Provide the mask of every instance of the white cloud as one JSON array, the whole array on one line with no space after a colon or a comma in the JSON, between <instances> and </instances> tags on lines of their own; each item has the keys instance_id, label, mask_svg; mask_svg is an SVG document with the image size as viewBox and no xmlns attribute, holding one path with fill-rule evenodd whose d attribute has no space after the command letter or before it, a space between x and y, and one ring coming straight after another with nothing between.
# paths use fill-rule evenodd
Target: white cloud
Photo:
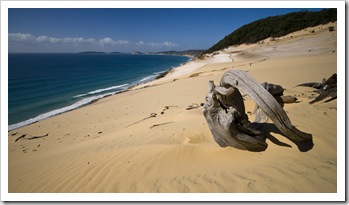
<instances>
[{"instance_id":1,"label":"white cloud","mask_svg":"<svg viewBox=\"0 0 349 205\"><path fill-rule=\"evenodd\" d=\"M91 42L91 39L87 39L79 37L80 38L70 38L58 39L52 38L58 43L60 43L74 45L82 45L94 43L96 42L93 40ZM53 43L54 43L54 41L50 41Z\"/></svg>"},{"instance_id":2,"label":"white cloud","mask_svg":"<svg viewBox=\"0 0 349 205\"><path fill-rule=\"evenodd\" d=\"M129 41L122 40L118 40L116 41L108 37L107 38L103 38L99 40L99 44L102 46L109 46L107 45L111 46L120 45L125 45L129 44Z\"/></svg>"},{"instance_id":3,"label":"white cloud","mask_svg":"<svg viewBox=\"0 0 349 205\"><path fill-rule=\"evenodd\" d=\"M46 36L40 36L36 38L36 42L41 43L48 43L49 42L49 38Z\"/></svg>"},{"instance_id":4,"label":"white cloud","mask_svg":"<svg viewBox=\"0 0 349 205\"><path fill-rule=\"evenodd\" d=\"M34 41L35 37L30 34L16 33L9 33L8 39L9 37L9 42L26 43L32 43Z\"/></svg>"},{"instance_id":5,"label":"white cloud","mask_svg":"<svg viewBox=\"0 0 349 205\"><path fill-rule=\"evenodd\" d=\"M142 41L140 41L136 43L136 45L143 46L145 43Z\"/></svg>"},{"instance_id":6,"label":"white cloud","mask_svg":"<svg viewBox=\"0 0 349 205\"><path fill-rule=\"evenodd\" d=\"M102 38L98 40L94 38L73 37L61 38L57 38L43 35L39 36L34 36L30 34L20 33L9 33L9 47L11 44L22 45L34 45L38 46L43 45L47 46L48 45L57 45L84 46L107 47L117 47L116 49L121 47L126 46L130 48L140 46L144 49L164 49L176 47L178 46L178 44L167 41L160 43L149 42L149 43L143 41L133 42L125 40L115 40L109 37Z\"/></svg>"},{"instance_id":7,"label":"white cloud","mask_svg":"<svg viewBox=\"0 0 349 205\"><path fill-rule=\"evenodd\" d=\"M154 48L171 48L176 47L179 45L171 42L156 43L152 42L150 43L148 43L148 45Z\"/></svg>"},{"instance_id":8,"label":"white cloud","mask_svg":"<svg viewBox=\"0 0 349 205\"><path fill-rule=\"evenodd\" d=\"M9 43L14 43L33 44L60 44L77 45L92 44L96 44L96 40L92 38L86 39L81 37L75 38L69 38L71 37L65 38L60 38L50 37L43 35L36 37L30 34L16 33L9 33Z\"/></svg>"},{"instance_id":9,"label":"white cloud","mask_svg":"<svg viewBox=\"0 0 349 205\"><path fill-rule=\"evenodd\" d=\"M161 44L167 47L174 47L179 46L177 44L170 42L164 42Z\"/></svg>"},{"instance_id":10,"label":"white cloud","mask_svg":"<svg viewBox=\"0 0 349 205\"><path fill-rule=\"evenodd\" d=\"M115 42L110 38L102 38L104 39L100 39L99 42L101 45L111 45Z\"/></svg>"}]
</instances>

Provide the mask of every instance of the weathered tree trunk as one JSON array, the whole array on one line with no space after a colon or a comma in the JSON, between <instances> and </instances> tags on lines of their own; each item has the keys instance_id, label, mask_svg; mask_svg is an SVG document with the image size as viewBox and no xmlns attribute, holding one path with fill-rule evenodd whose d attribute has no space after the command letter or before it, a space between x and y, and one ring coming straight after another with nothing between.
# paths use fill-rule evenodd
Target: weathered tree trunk
<instances>
[{"instance_id":1,"label":"weathered tree trunk","mask_svg":"<svg viewBox=\"0 0 349 205\"><path fill-rule=\"evenodd\" d=\"M319 93L319 95L315 99L309 102L311 104L321 101L327 98L330 98L325 101L326 102L327 102L337 99L337 74L335 73L328 79L323 79L323 82L321 83L312 82L308 83L304 83L297 86L299 86L312 87L318 89L315 91Z\"/></svg>"},{"instance_id":2,"label":"weathered tree trunk","mask_svg":"<svg viewBox=\"0 0 349 205\"><path fill-rule=\"evenodd\" d=\"M260 85L264 88L273 96L280 105L282 108L285 103L293 103L297 102L298 99L294 96L287 95L285 96L283 95L284 89L282 86L265 82ZM255 115L255 121L253 122L262 123L263 123L267 121L268 119L267 115L264 112L258 105L259 104L256 104L253 112Z\"/></svg>"},{"instance_id":3,"label":"weathered tree trunk","mask_svg":"<svg viewBox=\"0 0 349 205\"><path fill-rule=\"evenodd\" d=\"M283 109L271 94L263 87L245 72L236 70L232 70L225 73L222 78L219 86L216 87L212 81L209 82L209 87L205 105L204 104L203 112L215 141L222 147L230 146L251 151L264 151L267 147L265 138L261 132L253 127L249 121L245 111L244 103L240 91L252 98L263 111L275 124L285 136L294 141L299 142L310 140L312 139L312 135L300 131L292 125L287 115Z\"/></svg>"},{"instance_id":4,"label":"weathered tree trunk","mask_svg":"<svg viewBox=\"0 0 349 205\"><path fill-rule=\"evenodd\" d=\"M284 90L280 85L276 85L265 82L260 85L267 90L279 103L283 103L281 98L279 97L282 95L283 95ZM259 104L256 104L253 112L255 115L255 121L253 122L262 123L267 122L268 118L265 112L257 105Z\"/></svg>"}]
</instances>

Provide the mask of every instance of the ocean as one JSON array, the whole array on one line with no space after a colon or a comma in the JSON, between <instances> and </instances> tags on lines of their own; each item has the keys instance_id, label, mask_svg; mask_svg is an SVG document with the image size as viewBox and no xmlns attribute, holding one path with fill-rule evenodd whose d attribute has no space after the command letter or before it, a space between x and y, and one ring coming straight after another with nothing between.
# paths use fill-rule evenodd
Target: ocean
<instances>
[{"instance_id":1,"label":"ocean","mask_svg":"<svg viewBox=\"0 0 349 205\"><path fill-rule=\"evenodd\" d=\"M86 54L82 53L68 53L66 54L9 54L8 61L8 115L9 131L58 114L63 113L81 107L106 96L126 90L128 87L153 80L160 74L174 67L177 67L191 59L184 56L131 54L93 53Z\"/></svg>"}]
</instances>

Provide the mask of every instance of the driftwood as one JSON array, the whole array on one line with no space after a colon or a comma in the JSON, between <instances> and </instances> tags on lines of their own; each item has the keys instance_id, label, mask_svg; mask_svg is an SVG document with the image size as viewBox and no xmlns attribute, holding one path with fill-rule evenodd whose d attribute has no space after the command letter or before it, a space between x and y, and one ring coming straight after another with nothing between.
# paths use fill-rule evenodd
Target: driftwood
<instances>
[{"instance_id":1,"label":"driftwood","mask_svg":"<svg viewBox=\"0 0 349 205\"><path fill-rule=\"evenodd\" d=\"M151 113L149 117L146 117L140 120L126 126L125 128L129 127L130 126L138 123L150 118L155 117L158 115L155 113Z\"/></svg>"},{"instance_id":2,"label":"driftwood","mask_svg":"<svg viewBox=\"0 0 349 205\"><path fill-rule=\"evenodd\" d=\"M23 138L26 139L30 140L34 139L46 137L50 134L48 132L47 134L40 136L32 136L27 138Z\"/></svg>"},{"instance_id":3,"label":"driftwood","mask_svg":"<svg viewBox=\"0 0 349 205\"><path fill-rule=\"evenodd\" d=\"M325 101L326 102L328 102L333 100L337 98L337 74L335 73L328 79L323 79L323 81L322 83L318 83L314 82L306 83L298 85L299 86L312 87L318 89L315 91L319 93L319 95L315 99L309 102L311 104L321 101L327 98L330 98Z\"/></svg>"},{"instance_id":4,"label":"driftwood","mask_svg":"<svg viewBox=\"0 0 349 205\"><path fill-rule=\"evenodd\" d=\"M203 112L216 143L222 147L231 146L240 149L252 151L264 151L267 147L264 134L253 126L248 119L248 117L245 112L245 108L242 96L240 91L249 96L260 108L275 124L280 131L287 137L293 141L298 142L302 142L313 139L311 135L300 131L292 125L286 113L280 105L270 93L262 86L252 78L244 71L231 70L225 73L221 79L220 86L215 86L212 80L209 82L208 91L206 98L206 102L203 109Z\"/></svg>"},{"instance_id":5,"label":"driftwood","mask_svg":"<svg viewBox=\"0 0 349 205\"><path fill-rule=\"evenodd\" d=\"M284 89L279 85L272 84L270 83L265 82L260 85L265 89L280 103L282 103L282 98L281 100L280 96L283 95ZM254 113L256 117L254 122L264 123L265 122L269 119L268 118L265 112L261 109L257 103L256 104L253 113Z\"/></svg>"},{"instance_id":6,"label":"driftwood","mask_svg":"<svg viewBox=\"0 0 349 205\"><path fill-rule=\"evenodd\" d=\"M19 139L20 139L24 138L26 135L27 134L24 134L22 135L15 140L16 143Z\"/></svg>"},{"instance_id":7,"label":"driftwood","mask_svg":"<svg viewBox=\"0 0 349 205\"><path fill-rule=\"evenodd\" d=\"M185 109L188 110L195 109L200 107L200 105L196 103L192 103L194 104L190 105Z\"/></svg>"},{"instance_id":8,"label":"driftwood","mask_svg":"<svg viewBox=\"0 0 349 205\"><path fill-rule=\"evenodd\" d=\"M284 103L293 103L297 102L298 99L294 96L287 95L285 96L280 96L281 102ZM278 99L277 100L279 103Z\"/></svg>"},{"instance_id":9,"label":"driftwood","mask_svg":"<svg viewBox=\"0 0 349 205\"><path fill-rule=\"evenodd\" d=\"M48 132L47 134L40 136L33 136L25 138L27 134L24 134L17 138L15 141L16 142L20 139L32 140L35 139L46 137L50 134Z\"/></svg>"},{"instance_id":10,"label":"driftwood","mask_svg":"<svg viewBox=\"0 0 349 205\"><path fill-rule=\"evenodd\" d=\"M271 95L275 97L276 96L282 96L284 91L284 88L282 86L278 85L265 82L260 85L267 90Z\"/></svg>"},{"instance_id":11,"label":"driftwood","mask_svg":"<svg viewBox=\"0 0 349 205\"><path fill-rule=\"evenodd\" d=\"M297 102L298 99L296 97L288 95L285 96L283 95L284 89L282 86L265 82L260 85L264 88L272 95L281 106L282 108L285 103L293 103ZM269 119L268 118L266 114L258 105L256 102L256 104L253 113L254 113L256 117L254 122L264 123L265 122Z\"/></svg>"},{"instance_id":12,"label":"driftwood","mask_svg":"<svg viewBox=\"0 0 349 205\"><path fill-rule=\"evenodd\" d=\"M171 122L168 122L157 124L152 125L150 128L151 129L155 127L156 127L167 124L172 123L173 123L173 121L169 121Z\"/></svg>"}]
</instances>

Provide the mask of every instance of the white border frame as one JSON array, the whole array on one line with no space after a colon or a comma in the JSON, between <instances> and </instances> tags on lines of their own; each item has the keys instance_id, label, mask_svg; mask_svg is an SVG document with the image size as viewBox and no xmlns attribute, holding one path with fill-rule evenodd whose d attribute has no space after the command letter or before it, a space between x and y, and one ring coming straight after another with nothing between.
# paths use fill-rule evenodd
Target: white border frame
<instances>
[{"instance_id":1,"label":"white border frame","mask_svg":"<svg viewBox=\"0 0 349 205\"><path fill-rule=\"evenodd\" d=\"M345 23L345 1L86 1L84 2L78 1L2 1L0 6L1 10L1 201L109 201L345 201L345 110ZM7 137L8 123L8 14L8 8L57 8L55 7L64 8L167 8L337 8L337 77L338 84L337 88L339 93L337 101L337 193L298 193L280 194L276 193L256 194L217 193L191 194L160 194L118 193L74 194L62 194L58 193L50 194L36 194L8 193L8 141Z\"/></svg>"}]
</instances>

